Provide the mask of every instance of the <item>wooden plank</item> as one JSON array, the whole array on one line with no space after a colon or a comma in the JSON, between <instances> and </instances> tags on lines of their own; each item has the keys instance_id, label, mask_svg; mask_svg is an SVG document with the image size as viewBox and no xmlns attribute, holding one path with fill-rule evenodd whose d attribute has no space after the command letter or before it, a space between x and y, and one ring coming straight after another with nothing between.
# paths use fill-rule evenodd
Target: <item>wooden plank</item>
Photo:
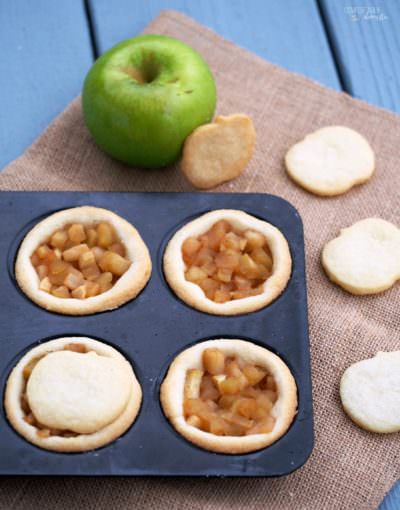
<instances>
[{"instance_id":1,"label":"wooden plank","mask_svg":"<svg viewBox=\"0 0 400 510\"><path fill-rule=\"evenodd\" d=\"M100 54L118 42L139 33L162 9L174 9L182 12L213 29L221 35L265 58L290 70L304 74L326 85L336 89L340 88L339 82L316 4L314 0L284 0L286 2L258 0L199 0L195 1L185 0L149 0L145 1L137 0L89 0L90 12L94 27L95 41Z\"/></svg>"},{"instance_id":2,"label":"wooden plank","mask_svg":"<svg viewBox=\"0 0 400 510\"><path fill-rule=\"evenodd\" d=\"M321 9L332 44L344 88L351 94L379 106L395 111L400 113L400 33L399 29L400 15L400 2L396 0L364 0L360 2L350 2L346 0L320 0Z\"/></svg>"},{"instance_id":3,"label":"wooden plank","mask_svg":"<svg viewBox=\"0 0 400 510\"><path fill-rule=\"evenodd\" d=\"M37 0L30 2L23 0L0 0L0 46L1 50L0 69L0 87L1 103L0 128L0 168L19 155L43 130L49 123L80 91L83 79L93 60L91 45L83 0L53 1L55 0Z\"/></svg>"},{"instance_id":4,"label":"wooden plank","mask_svg":"<svg viewBox=\"0 0 400 510\"><path fill-rule=\"evenodd\" d=\"M400 508L400 481L398 481L393 487L391 491L387 494L385 498L379 507L378 510L399 510Z\"/></svg>"}]
</instances>

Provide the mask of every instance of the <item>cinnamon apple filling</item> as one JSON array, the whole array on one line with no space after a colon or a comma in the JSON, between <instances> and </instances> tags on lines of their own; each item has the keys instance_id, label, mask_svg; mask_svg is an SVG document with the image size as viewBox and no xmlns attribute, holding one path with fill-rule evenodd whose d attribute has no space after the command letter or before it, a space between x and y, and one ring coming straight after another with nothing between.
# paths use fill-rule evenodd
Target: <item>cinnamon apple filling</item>
<instances>
[{"instance_id":1,"label":"cinnamon apple filling","mask_svg":"<svg viewBox=\"0 0 400 510\"><path fill-rule=\"evenodd\" d=\"M250 229L242 231L236 229L227 221L221 220L216 223L204 234L198 237L190 237L185 240L182 246L183 259L186 265L185 274L186 280L199 285L207 297L217 303L222 303L232 300L240 299L261 294L263 290L264 283L272 273L273 261L266 237L259 232Z\"/></svg>"},{"instance_id":2,"label":"cinnamon apple filling","mask_svg":"<svg viewBox=\"0 0 400 510\"><path fill-rule=\"evenodd\" d=\"M35 417L30 407L26 393L26 388L31 374L36 365L44 356L40 356L31 360L23 369L24 387L21 397L21 407L24 413L23 420L37 429L37 435L42 438L46 438L51 436L74 437L78 436L79 434L72 431L49 428L39 422ZM64 346L63 350L76 352L84 354L89 352L85 345L76 343L72 343Z\"/></svg>"},{"instance_id":3,"label":"cinnamon apple filling","mask_svg":"<svg viewBox=\"0 0 400 510\"><path fill-rule=\"evenodd\" d=\"M125 247L110 224L105 222L96 224L84 225L80 223L75 223L67 225L53 233L48 239L35 250L30 259L40 280L39 289L60 298L73 298L84 299L99 295L112 288L118 279L129 269L131 262L126 256Z\"/></svg>"},{"instance_id":4,"label":"cinnamon apple filling","mask_svg":"<svg viewBox=\"0 0 400 510\"><path fill-rule=\"evenodd\" d=\"M187 371L184 389L184 415L188 424L207 432L220 436L241 436L268 433L274 429L275 419L271 414L278 397L277 388L273 376L265 369L253 364L246 363L237 356L226 356L223 351L217 348L206 348L202 356L202 369L191 369Z\"/></svg>"}]
</instances>

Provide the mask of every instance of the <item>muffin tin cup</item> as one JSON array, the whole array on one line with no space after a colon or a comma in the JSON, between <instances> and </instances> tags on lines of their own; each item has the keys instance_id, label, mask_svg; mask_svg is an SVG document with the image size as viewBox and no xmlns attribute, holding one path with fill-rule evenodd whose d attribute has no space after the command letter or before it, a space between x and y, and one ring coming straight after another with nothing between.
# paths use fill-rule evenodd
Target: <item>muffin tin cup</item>
<instances>
[{"instance_id":1,"label":"muffin tin cup","mask_svg":"<svg viewBox=\"0 0 400 510\"><path fill-rule=\"evenodd\" d=\"M132 364L143 391L143 402L136 421L126 433L114 442L96 450L82 453L59 453L43 450L27 442L9 425L2 405L0 421L0 474L16 475L231 476L280 476L290 473L305 463L313 448L313 418L308 333L303 231L300 216L289 203L279 197L261 194L168 193L91 193L3 192L0 201L0 249L3 270L0 274L0 301L2 336L0 347L0 384L2 402L6 382L10 371L24 353L40 342L63 336L88 336L108 343L123 353ZM288 432L271 446L255 452L239 455L212 453L191 444L175 431L163 414L159 399L159 388L171 362L178 353L195 343L212 338L240 338L259 344L278 354L289 367L296 381L299 401L298 412ZM58 210L82 205L91 205L110 209L130 222L138 229L151 254L153 269L150 281L137 298L113 311L79 317L67 316L45 311L29 300L19 289L14 276L15 257L23 237L38 221ZM237 316L225 317L210 315L191 308L177 298L166 282L163 274L162 259L167 242L182 225L202 214L215 209L239 209L269 222L281 230L288 241L293 262L292 274L286 289L274 302L259 311Z\"/></svg>"}]
</instances>

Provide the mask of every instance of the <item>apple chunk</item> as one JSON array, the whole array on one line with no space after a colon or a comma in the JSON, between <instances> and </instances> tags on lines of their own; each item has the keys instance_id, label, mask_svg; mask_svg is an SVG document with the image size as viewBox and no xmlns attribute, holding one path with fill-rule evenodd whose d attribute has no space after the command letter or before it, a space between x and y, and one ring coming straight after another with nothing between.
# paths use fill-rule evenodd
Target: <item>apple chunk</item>
<instances>
[{"instance_id":1,"label":"apple chunk","mask_svg":"<svg viewBox=\"0 0 400 510\"><path fill-rule=\"evenodd\" d=\"M255 144L256 134L251 118L243 114L235 114L228 116L217 116L215 122L201 126L195 130L186 140L184 145L182 163L182 171L190 182L197 188L206 189L214 187L222 183L238 177L246 167L252 156Z\"/></svg>"}]
</instances>

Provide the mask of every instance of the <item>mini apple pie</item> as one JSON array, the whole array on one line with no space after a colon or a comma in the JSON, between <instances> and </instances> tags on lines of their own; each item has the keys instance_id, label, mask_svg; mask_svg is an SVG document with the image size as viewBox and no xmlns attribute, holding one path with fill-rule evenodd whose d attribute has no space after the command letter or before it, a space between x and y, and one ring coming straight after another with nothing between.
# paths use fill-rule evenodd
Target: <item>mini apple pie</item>
<instances>
[{"instance_id":1,"label":"mini apple pie","mask_svg":"<svg viewBox=\"0 0 400 510\"><path fill-rule=\"evenodd\" d=\"M35 226L24 239L18 253L15 269L17 282L26 295L40 306L48 310L71 315L83 315L113 309L133 298L141 291L148 281L151 271L151 260L147 248L136 229L124 219L109 210L88 206L84 206L61 211L51 215Z\"/></svg>"},{"instance_id":2,"label":"mini apple pie","mask_svg":"<svg viewBox=\"0 0 400 510\"><path fill-rule=\"evenodd\" d=\"M113 441L125 432L135 420L141 404L142 391L129 362L116 350L110 346L90 338L82 337L68 337L46 342L30 350L17 364L8 378L5 394L5 407L7 416L14 429L30 442L45 449L63 452L85 451L100 447Z\"/></svg>"},{"instance_id":3,"label":"mini apple pie","mask_svg":"<svg viewBox=\"0 0 400 510\"><path fill-rule=\"evenodd\" d=\"M216 210L201 216L187 224L176 233L169 242L164 255L164 270L167 281L178 296L188 304L199 310L218 315L233 315L255 311L266 306L282 293L288 282L291 272L291 257L287 241L281 232L275 227L240 210Z\"/></svg>"},{"instance_id":4,"label":"mini apple pie","mask_svg":"<svg viewBox=\"0 0 400 510\"><path fill-rule=\"evenodd\" d=\"M285 434L292 422L297 410L297 389L293 376L284 362L276 355L264 348L243 340L221 339L202 342L184 351L175 358L161 387L160 399L165 414L175 429L189 441L201 447L214 452L237 454L251 452L268 446Z\"/></svg>"}]
</instances>

